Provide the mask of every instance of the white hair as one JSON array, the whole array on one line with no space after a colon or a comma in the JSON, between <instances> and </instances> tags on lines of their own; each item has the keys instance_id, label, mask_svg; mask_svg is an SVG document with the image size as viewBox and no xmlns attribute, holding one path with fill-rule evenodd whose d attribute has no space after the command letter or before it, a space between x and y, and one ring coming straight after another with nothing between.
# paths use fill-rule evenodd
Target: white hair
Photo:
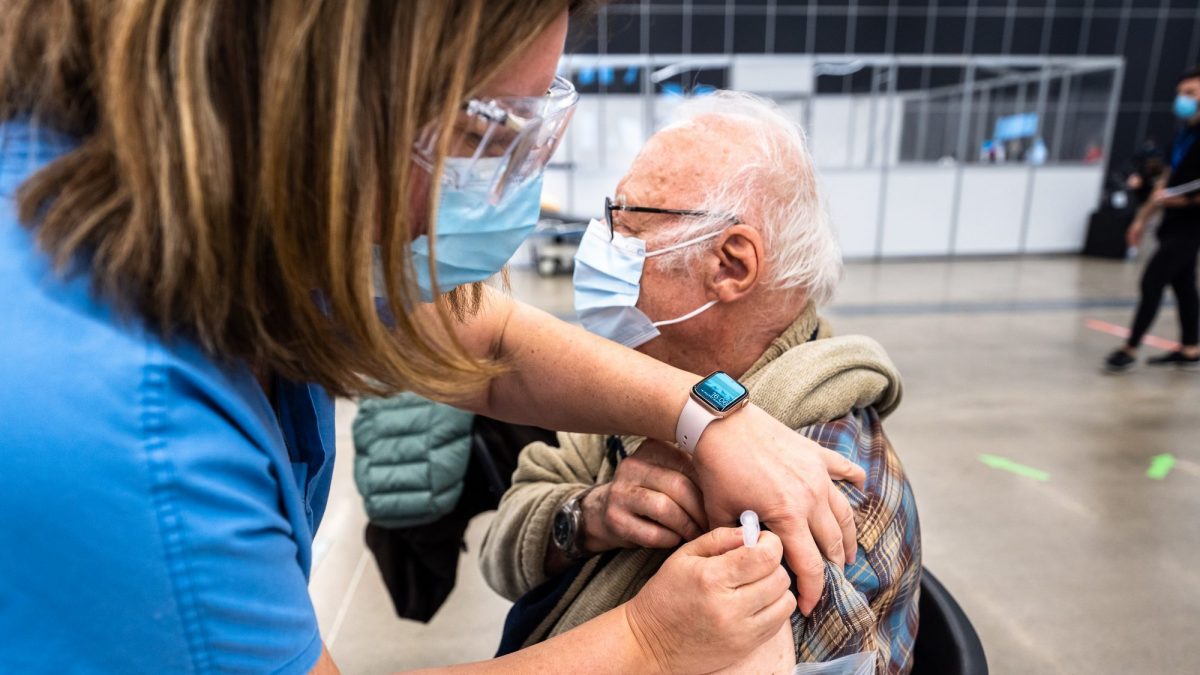
<instances>
[{"instance_id":1,"label":"white hair","mask_svg":"<svg viewBox=\"0 0 1200 675\"><path fill-rule=\"evenodd\" d=\"M842 257L839 244L817 186L817 179L803 129L770 100L743 92L718 91L711 94L691 98L677 106L666 129L678 128L695 123L697 118L713 116L734 122L747 130L749 141L742 150L742 161L696 208L718 216L691 222L685 231L676 231L677 241L728 227L728 219L719 216L755 213L759 217L770 277L766 281L774 289L802 289L813 304L820 306L831 300L842 275ZM686 258L693 258L702 251L688 246Z\"/></svg>"}]
</instances>

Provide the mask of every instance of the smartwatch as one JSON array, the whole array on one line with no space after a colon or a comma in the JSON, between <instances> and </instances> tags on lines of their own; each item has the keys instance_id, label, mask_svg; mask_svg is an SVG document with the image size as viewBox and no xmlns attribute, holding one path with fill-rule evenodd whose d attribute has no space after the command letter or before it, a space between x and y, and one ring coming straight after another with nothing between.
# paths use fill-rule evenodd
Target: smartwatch
<instances>
[{"instance_id":1,"label":"smartwatch","mask_svg":"<svg viewBox=\"0 0 1200 675\"><path fill-rule=\"evenodd\" d=\"M749 401L749 393L746 387L723 371L716 371L692 387L689 397L678 419L676 433L676 442L678 446L689 453L693 453L703 432L711 422L728 416L745 406Z\"/></svg>"},{"instance_id":2,"label":"smartwatch","mask_svg":"<svg viewBox=\"0 0 1200 675\"><path fill-rule=\"evenodd\" d=\"M594 488L588 488L578 492L561 505L556 512L552 524L552 541L567 559L573 560L583 556L582 541L582 499Z\"/></svg>"}]
</instances>

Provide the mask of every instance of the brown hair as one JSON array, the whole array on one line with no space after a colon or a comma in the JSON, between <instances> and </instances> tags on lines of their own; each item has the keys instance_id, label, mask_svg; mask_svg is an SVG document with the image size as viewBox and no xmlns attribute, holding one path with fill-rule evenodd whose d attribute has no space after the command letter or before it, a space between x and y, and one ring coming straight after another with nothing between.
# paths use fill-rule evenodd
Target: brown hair
<instances>
[{"instance_id":1,"label":"brown hair","mask_svg":"<svg viewBox=\"0 0 1200 675\"><path fill-rule=\"evenodd\" d=\"M473 358L450 333L451 322L474 310L481 294L478 286L458 290L438 303L437 320L419 321L410 310L418 301L409 255L415 181L430 181L409 159L418 130L428 124L447 125L467 98L578 0L294 0L215 2L207 0L6 0L0 8L0 119L23 117L79 138L79 145L28 180L20 192L20 214L62 271L70 260L86 255L96 292L146 319L166 336L189 334L219 358L243 358L259 370L317 382L339 395L410 389L437 398L453 398L477 389L502 369L499 364ZM372 281L372 243L381 244L392 327L379 318ZM429 224L435 223L436 186L431 186ZM447 150L443 141L436 154L435 175Z\"/></svg>"}]
</instances>

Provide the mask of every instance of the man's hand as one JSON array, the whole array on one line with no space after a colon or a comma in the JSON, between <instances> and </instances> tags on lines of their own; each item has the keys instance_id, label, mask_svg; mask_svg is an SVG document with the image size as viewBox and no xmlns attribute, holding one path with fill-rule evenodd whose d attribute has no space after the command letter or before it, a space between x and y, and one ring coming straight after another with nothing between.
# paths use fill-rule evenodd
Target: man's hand
<instances>
[{"instance_id":1,"label":"man's hand","mask_svg":"<svg viewBox=\"0 0 1200 675\"><path fill-rule=\"evenodd\" d=\"M820 599L824 583L824 558L840 565L853 560L857 546L853 513L846 499L833 486L830 478L848 480L862 489L866 477L862 469L838 454L827 450L792 430L752 404L730 417L711 423L701 438L695 457L698 481L710 521L715 525L734 523L739 512L750 508L781 538L788 564L797 577L800 595L799 608L807 616Z\"/></svg>"},{"instance_id":2,"label":"man's hand","mask_svg":"<svg viewBox=\"0 0 1200 675\"><path fill-rule=\"evenodd\" d=\"M1158 208L1185 208L1193 205L1190 195L1184 195L1169 197L1164 195L1165 189L1161 187L1154 191L1150 199Z\"/></svg>"},{"instance_id":3,"label":"man's hand","mask_svg":"<svg viewBox=\"0 0 1200 675\"><path fill-rule=\"evenodd\" d=\"M691 541L709 529L701 494L690 474L694 470L687 454L662 442L648 439L635 453L621 461L611 482L599 486L586 495L582 504L584 531L583 548L589 552L596 553L615 548L672 548L684 541Z\"/></svg>"},{"instance_id":4,"label":"man's hand","mask_svg":"<svg viewBox=\"0 0 1200 675\"><path fill-rule=\"evenodd\" d=\"M1145 220L1139 217L1134 220L1127 230L1126 235L1126 242L1128 247L1135 247L1139 246L1145 227Z\"/></svg>"},{"instance_id":5,"label":"man's hand","mask_svg":"<svg viewBox=\"0 0 1200 675\"><path fill-rule=\"evenodd\" d=\"M688 543L671 555L634 598L624 606L629 626L642 650L661 672L709 672L739 660L773 636L788 619L795 607L795 598L789 591L790 579L780 564L783 549L779 539L770 532L762 532L755 547L743 547L741 531L735 528L718 528Z\"/></svg>"}]
</instances>

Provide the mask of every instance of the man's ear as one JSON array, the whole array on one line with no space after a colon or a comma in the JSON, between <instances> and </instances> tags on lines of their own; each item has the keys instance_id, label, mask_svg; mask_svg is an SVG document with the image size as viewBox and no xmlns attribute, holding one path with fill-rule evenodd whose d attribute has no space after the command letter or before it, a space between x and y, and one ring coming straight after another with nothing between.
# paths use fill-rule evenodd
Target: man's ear
<instances>
[{"instance_id":1,"label":"man's ear","mask_svg":"<svg viewBox=\"0 0 1200 675\"><path fill-rule=\"evenodd\" d=\"M761 280L765 251L763 240L757 229L745 224L739 224L730 227L723 232L712 252L715 257L707 285L721 302L731 302L741 299L753 290Z\"/></svg>"}]
</instances>

